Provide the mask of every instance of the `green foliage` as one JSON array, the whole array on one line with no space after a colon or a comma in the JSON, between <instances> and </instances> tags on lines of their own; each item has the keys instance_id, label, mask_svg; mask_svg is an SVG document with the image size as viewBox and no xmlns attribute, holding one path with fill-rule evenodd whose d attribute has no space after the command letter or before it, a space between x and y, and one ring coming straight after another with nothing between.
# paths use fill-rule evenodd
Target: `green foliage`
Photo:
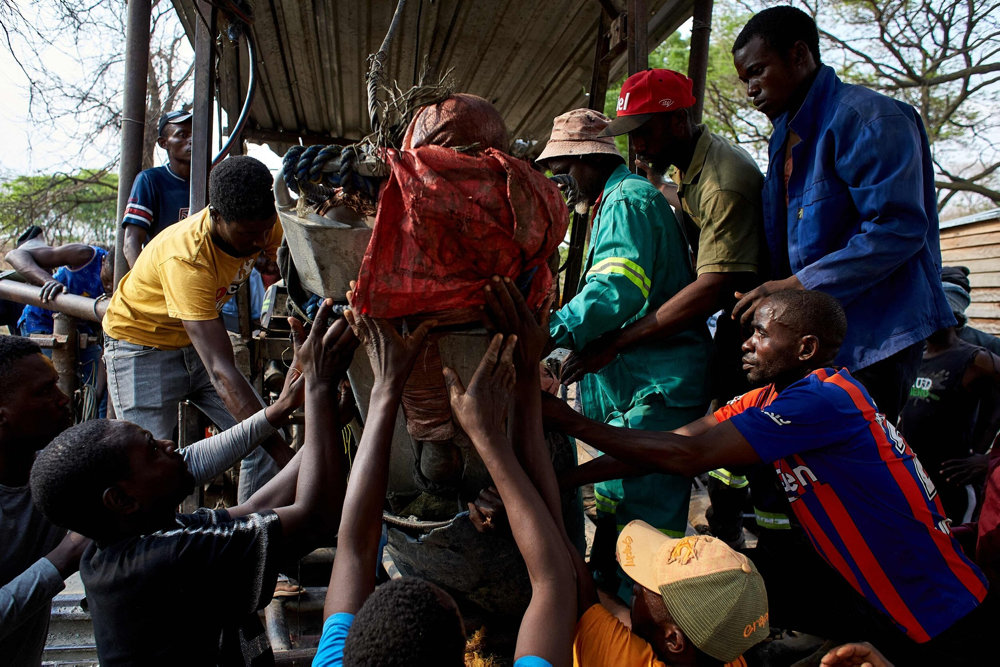
<instances>
[{"instance_id":1,"label":"green foliage","mask_svg":"<svg viewBox=\"0 0 1000 667\"><path fill-rule=\"evenodd\" d=\"M15 177L0 183L0 233L6 242L14 239L29 226L33 224L44 227L49 242L55 245L72 242L113 244L116 230L116 217L118 174L101 170L84 170L71 174L58 174Z\"/></svg>"}]
</instances>

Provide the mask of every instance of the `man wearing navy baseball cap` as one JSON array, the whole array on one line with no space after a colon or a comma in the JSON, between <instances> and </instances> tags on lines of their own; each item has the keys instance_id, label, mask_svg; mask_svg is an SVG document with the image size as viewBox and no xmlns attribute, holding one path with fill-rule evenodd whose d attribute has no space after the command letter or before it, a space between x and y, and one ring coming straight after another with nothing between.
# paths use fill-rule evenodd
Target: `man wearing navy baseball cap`
<instances>
[{"instance_id":1,"label":"man wearing navy baseball cap","mask_svg":"<svg viewBox=\"0 0 1000 667\"><path fill-rule=\"evenodd\" d=\"M133 183L127 207L121 223L124 228L124 253L130 269L133 265L146 243L162 229L188 216L190 195L189 175L190 171L192 112L184 110L174 110L164 114L159 118L157 145L167 152L167 164L140 172Z\"/></svg>"}]
</instances>

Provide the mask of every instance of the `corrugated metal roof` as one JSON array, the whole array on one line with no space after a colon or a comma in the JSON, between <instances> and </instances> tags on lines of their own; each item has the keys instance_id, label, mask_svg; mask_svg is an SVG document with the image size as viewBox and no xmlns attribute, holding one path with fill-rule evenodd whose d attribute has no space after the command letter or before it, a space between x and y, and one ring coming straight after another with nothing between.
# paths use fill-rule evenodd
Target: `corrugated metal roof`
<instances>
[{"instance_id":1,"label":"corrugated metal roof","mask_svg":"<svg viewBox=\"0 0 1000 667\"><path fill-rule=\"evenodd\" d=\"M426 63L429 72L440 75L450 70L455 91L475 93L491 100L505 118L512 138L544 142L550 133L552 117L571 109L587 105L601 4L598 0L409 0L387 61L387 80L395 80L404 90L415 82ZM252 30L259 50L259 84L247 128L252 132L290 132L356 140L369 132L364 79L369 55L378 49L392 18L395 1L360 2L324 0L256 0ZM219 70L220 102L231 123L236 121L245 93L247 65L246 47L235 48L224 39ZM649 49L655 47L691 15L693 0L649 0ZM191 39L198 16L195 0L172 0ZM626 65L624 54L611 63L611 81L623 76ZM280 153L289 144L269 142Z\"/></svg>"}]
</instances>

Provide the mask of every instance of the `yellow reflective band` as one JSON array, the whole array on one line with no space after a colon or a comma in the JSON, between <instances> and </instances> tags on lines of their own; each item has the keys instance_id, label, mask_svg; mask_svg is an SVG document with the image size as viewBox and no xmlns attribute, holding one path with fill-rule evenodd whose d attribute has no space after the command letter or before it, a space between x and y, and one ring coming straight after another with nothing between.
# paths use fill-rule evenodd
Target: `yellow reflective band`
<instances>
[{"instance_id":1,"label":"yellow reflective band","mask_svg":"<svg viewBox=\"0 0 1000 667\"><path fill-rule=\"evenodd\" d=\"M612 257L601 261L592 267L586 275L615 274L623 275L639 288L644 298L648 298L651 282L642 268L634 262L625 258Z\"/></svg>"},{"instance_id":2,"label":"yellow reflective band","mask_svg":"<svg viewBox=\"0 0 1000 667\"><path fill-rule=\"evenodd\" d=\"M709 472L709 477L713 478L730 487L739 489L748 487L748 481L745 476L738 475L734 475L728 470L720 468Z\"/></svg>"},{"instance_id":3,"label":"yellow reflective band","mask_svg":"<svg viewBox=\"0 0 1000 667\"><path fill-rule=\"evenodd\" d=\"M786 514L767 512L754 507L756 523L760 526L771 529L790 530L792 525L789 518Z\"/></svg>"}]
</instances>

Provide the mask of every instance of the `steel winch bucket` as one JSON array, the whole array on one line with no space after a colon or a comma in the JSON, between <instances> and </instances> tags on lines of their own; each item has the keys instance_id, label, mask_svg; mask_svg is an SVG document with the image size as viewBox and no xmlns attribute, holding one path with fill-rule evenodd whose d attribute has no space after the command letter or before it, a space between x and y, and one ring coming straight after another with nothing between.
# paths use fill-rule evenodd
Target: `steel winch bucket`
<instances>
[{"instance_id":1,"label":"steel winch bucket","mask_svg":"<svg viewBox=\"0 0 1000 667\"><path fill-rule=\"evenodd\" d=\"M325 217L310 212L305 219L297 214L295 202L291 197L279 172L274 183L274 190L277 210L287 244L301 284L311 292L317 295L343 301L349 288L349 282L357 278L363 257L372 234L364 219L346 207L335 207Z\"/></svg>"}]
</instances>

